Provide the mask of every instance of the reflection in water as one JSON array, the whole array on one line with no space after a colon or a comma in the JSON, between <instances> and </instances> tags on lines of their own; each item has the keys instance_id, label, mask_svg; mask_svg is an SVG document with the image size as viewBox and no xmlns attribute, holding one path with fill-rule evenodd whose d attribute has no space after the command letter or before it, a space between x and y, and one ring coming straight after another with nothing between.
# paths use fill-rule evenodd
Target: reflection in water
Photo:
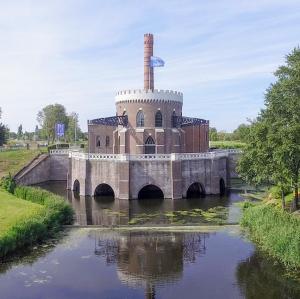
<instances>
[{"instance_id":1,"label":"reflection in water","mask_svg":"<svg viewBox=\"0 0 300 299\"><path fill-rule=\"evenodd\" d=\"M100 234L95 234L95 254L104 257L108 264L116 263L118 277L122 283L134 288L141 287L145 290L146 298L155 298L155 286L160 285L173 284L182 278L183 273L184 263L194 263L197 256L205 254L206 246L206 238L210 235L207 233L185 233L143 232L130 232L125 234L116 234L114 238L107 240L107 236Z\"/></svg>"},{"instance_id":2,"label":"reflection in water","mask_svg":"<svg viewBox=\"0 0 300 299\"><path fill-rule=\"evenodd\" d=\"M233 204L243 199L236 193L232 193L222 196L207 196L203 198L177 199L179 200L163 199L159 198L155 199L129 200L119 200L108 196L86 197L80 196L76 193L66 190L66 186L64 182L49 182L38 185L41 187L65 197L72 205L76 213L75 223L81 225L91 225L114 226L131 224L146 225L157 225L170 224L174 225L185 224L220 223L220 221L228 223L237 223L240 215L239 208ZM208 210L216 207L226 207L226 211L218 211L223 213L221 221L218 217L209 219L211 221L204 221L201 210Z\"/></svg>"},{"instance_id":3,"label":"reflection in water","mask_svg":"<svg viewBox=\"0 0 300 299\"><path fill-rule=\"evenodd\" d=\"M283 276L284 271L281 266L263 257L259 252L256 252L246 260L239 263L237 267L236 274L239 285L245 298L263 298L267 299L280 298L300 298L300 282Z\"/></svg>"},{"instance_id":4,"label":"reflection in water","mask_svg":"<svg viewBox=\"0 0 300 299\"><path fill-rule=\"evenodd\" d=\"M43 245L32 254L20 259L17 264L5 263L0 264L0 280L1 298L10 299L18 298L22 293L22 299L49 298L63 299L68 298L78 299L85 298L162 298L166 299L189 298L255 298L259 299L272 298L299 298L299 286L284 281L281 272L277 271L276 267L254 251L254 246L239 237L238 231L217 232L211 233L189 232L163 232L119 231L92 229L78 229L73 229L54 247L45 252ZM37 254L41 249L43 254Z\"/></svg>"}]
</instances>

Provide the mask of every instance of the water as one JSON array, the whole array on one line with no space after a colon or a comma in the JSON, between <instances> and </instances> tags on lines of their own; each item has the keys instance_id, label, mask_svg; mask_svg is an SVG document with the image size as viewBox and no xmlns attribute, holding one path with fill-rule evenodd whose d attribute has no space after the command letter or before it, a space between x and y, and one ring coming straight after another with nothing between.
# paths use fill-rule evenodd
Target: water
<instances>
[{"instance_id":1,"label":"water","mask_svg":"<svg viewBox=\"0 0 300 299\"><path fill-rule=\"evenodd\" d=\"M113 298L173 298L259 298L299 298L300 294L299 286L283 278L280 270L257 252L252 244L240 236L239 232L235 229L203 232L123 231L102 230L95 228L75 228L66 232L64 237L38 247L22 257L0 264L0 290L1 298L10 299L20 298L25 299L29 298L58 299L71 298L76 299Z\"/></svg>"},{"instance_id":2,"label":"water","mask_svg":"<svg viewBox=\"0 0 300 299\"><path fill-rule=\"evenodd\" d=\"M206 196L205 198L181 199L174 200L170 199L154 199L132 200L120 200L109 197L99 197L97 198L80 196L71 191L66 191L66 184L63 182L47 182L38 186L65 197L70 203L75 211L75 225L100 225L105 226L134 225L144 226L155 225L192 225L211 224L238 223L240 216L240 210L236 203L243 200L237 191L223 196L215 195Z\"/></svg>"},{"instance_id":3,"label":"water","mask_svg":"<svg viewBox=\"0 0 300 299\"><path fill-rule=\"evenodd\" d=\"M76 227L65 229L59 237L11 257L7 260L0 262L0 298L11 299L21 298L26 299L61 299L70 298L74 299L119 298L205 298L248 298L252 299L300 298L300 284L286 277L282 268L257 250L253 244L247 240L239 230L239 226L212 226L221 220L225 223L236 223L240 216L240 210L235 204L243 199L235 191L223 197L217 196L208 196L204 198L184 200L158 200L160 199L122 201L105 198L80 197L66 191L64 183L51 182L40 186L63 196L72 204L76 212L76 225L90 225L85 228ZM94 228L95 224L111 228Z\"/></svg>"}]
</instances>

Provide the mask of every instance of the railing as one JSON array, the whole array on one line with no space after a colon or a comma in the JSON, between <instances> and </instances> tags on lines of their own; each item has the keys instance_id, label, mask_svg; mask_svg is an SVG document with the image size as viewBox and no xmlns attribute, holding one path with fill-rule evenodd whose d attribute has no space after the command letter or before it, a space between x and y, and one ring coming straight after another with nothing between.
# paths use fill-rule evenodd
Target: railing
<instances>
[{"instance_id":1,"label":"railing","mask_svg":"<svg viewBox=\"0 0 300 299\"><path fill-rule=\"evenodd\" d=\"M69 155L70 150L68 149L54 149L49 151L50 155Z\"/></svg>"},{"instance_id":2,"label":"railing","mask_svg":"<svg viewBox=\"0 0 300 299\"><path fill-rule=\"evenodd\" d=\"M156 160L165 161L172 160L172 155L175 155L173 154L141 154L137 155L129 155L129 159L127 159L133 161L150 160Z\"/></svg>"},{"instance_id":3,"label":"railing","mask_svg":"<svg viewBox=\"0 0 300 299\"><path fill-rule=\"evenodd\" d=\"M88 124L101 125L109 126L113 126L118 127L116 126L121 125L125 127L128 125L128 117L127 115L123 115L121 116L115 116L103 118L94 119L92 120L88 120Z\"/></svg>"},{"instance_id":4,"label":"railing","mask_svg":"<svg viewBox=\"0 0 300 299\"><path fill-rule=\"evenodd\" d=\"M224 150L222 151L215 151L200 153L183 153L161 154L135 154L137 155L129 154L111 154L89 153L77 152L69 151L68 153L70 158L78 159L91 160L121 161L168 161L191 160L210 159L226 157L231 153L240 153L240 151L234 150ZM64 150L54 150L49 153L52 154L66 154L66 149L64 153L60 153Z\"/></svg>"}]
</instances>

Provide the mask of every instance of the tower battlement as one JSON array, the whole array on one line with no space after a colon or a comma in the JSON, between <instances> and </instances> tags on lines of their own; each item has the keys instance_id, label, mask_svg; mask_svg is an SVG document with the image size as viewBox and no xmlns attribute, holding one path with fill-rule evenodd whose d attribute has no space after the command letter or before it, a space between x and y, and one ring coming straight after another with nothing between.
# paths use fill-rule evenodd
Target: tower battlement
<instances>
[{"instance_id":1,"label":"tower battlement","mask_svg":"<svg viewBox=\"0 0 300 299\"><path fill-rule=\"evenodd\" d=\"M163 90L153 89L155 90L147 89L149 90L141 89L134 89L132 90L123 90L116 93L115 100L116 102L133 101L145 101L149 100L164 101L173 101L182 103L183 101L183 93L178 91L167 90Z\"/></svg>"}]
</instances>

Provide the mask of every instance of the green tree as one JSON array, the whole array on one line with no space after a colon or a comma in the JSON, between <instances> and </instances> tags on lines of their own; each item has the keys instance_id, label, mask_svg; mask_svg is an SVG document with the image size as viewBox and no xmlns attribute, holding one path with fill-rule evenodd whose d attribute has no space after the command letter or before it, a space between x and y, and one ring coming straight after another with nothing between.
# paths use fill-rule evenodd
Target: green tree
<instances>
[{"instance_id":1,"label":"green tree","mask_svg":"<svg viewBox=\"0 0 300 299\"><path fill-rule=\"evenodd\" d=\"M218 139L217 129L214 127L210 127L209 130L209 140L212 141L217 141Z\"/></svg>"},{"instance_id":2,"label":"green tree","mask_svg":"<svg viewBox=\"0 0 300 299\"><path fill-rule=\"evenodd\" d=\"M17 137L19 140L22 139L23 135L23 130L22 125L21 123L18 127L17 132Z\"/></svg>"},{"instance_id":3,"label":"green tree","mask_svg":"<svg viewBox=\"0 0 300 299\"><path fill-rule=\"evenodd\" d=\"M69 142L75 142L75 136L77 141L82 137L82 133L80 128L78 124L78 114L74 112L73 112L69 115L68 116L68 128L66 132L66 137Z\"/></svg>"},{"instance_id":4,"label":"green tree","mask_svg":"<svg viewBox=\"0 0 300 299\"><path fill-rule=\"evenodd\" d=\"M251 127L248 139L248 143L240 160L238 169L242 177L250 183L258 184L265 183L279 184L283 188L288 184L292 186L294 191L294 208L299 209L298 196L298 192L300 161L300 61L300 48L295 48L286 58L286 64L278 69L275 73L277 81L268 87L265 97L265 107Z\"/></svg>"},{"instance_id":5,"label":"green tree","mask_svg":"<svg viewBox=\"0 0 300 299\"><path fill-rule=\"evenodd\" d=\"M39 111L37 116L37 120L41 127L41 133L48 141L53 143L55 139L55 124L57 123L61 123L65 124L65 129L67 129L68 122L68 118L66 112L66 110L64 106L60 104L55 104L53 105L49 105L45 107L40 111Z\"/></svg>"},{"instance_id":6,"label":"green tree","mask_svg":"<svg viewBox=\"0 0 300 299\"><path fill-rule=\"evenodd\" d=\"M234 140L238 140L243 142L247 142L249 133L250 131L250 125L244 124L240 124L237 129L236 128L233 132L234 137L233 135Z\"/></svg>"},{"instance_id":7,"label":"green tree","mask_svg":"<svg viewBox=\"0 0 300 299\"><path fill-rule=\"evenodd\" d=\"M0 146L3 146L7 141L9 137L9 130L7 126L6 126L2 123L0 123ZM2 110L0 106L0 120L2 116Z\"/></svg>"}]
</instances>

